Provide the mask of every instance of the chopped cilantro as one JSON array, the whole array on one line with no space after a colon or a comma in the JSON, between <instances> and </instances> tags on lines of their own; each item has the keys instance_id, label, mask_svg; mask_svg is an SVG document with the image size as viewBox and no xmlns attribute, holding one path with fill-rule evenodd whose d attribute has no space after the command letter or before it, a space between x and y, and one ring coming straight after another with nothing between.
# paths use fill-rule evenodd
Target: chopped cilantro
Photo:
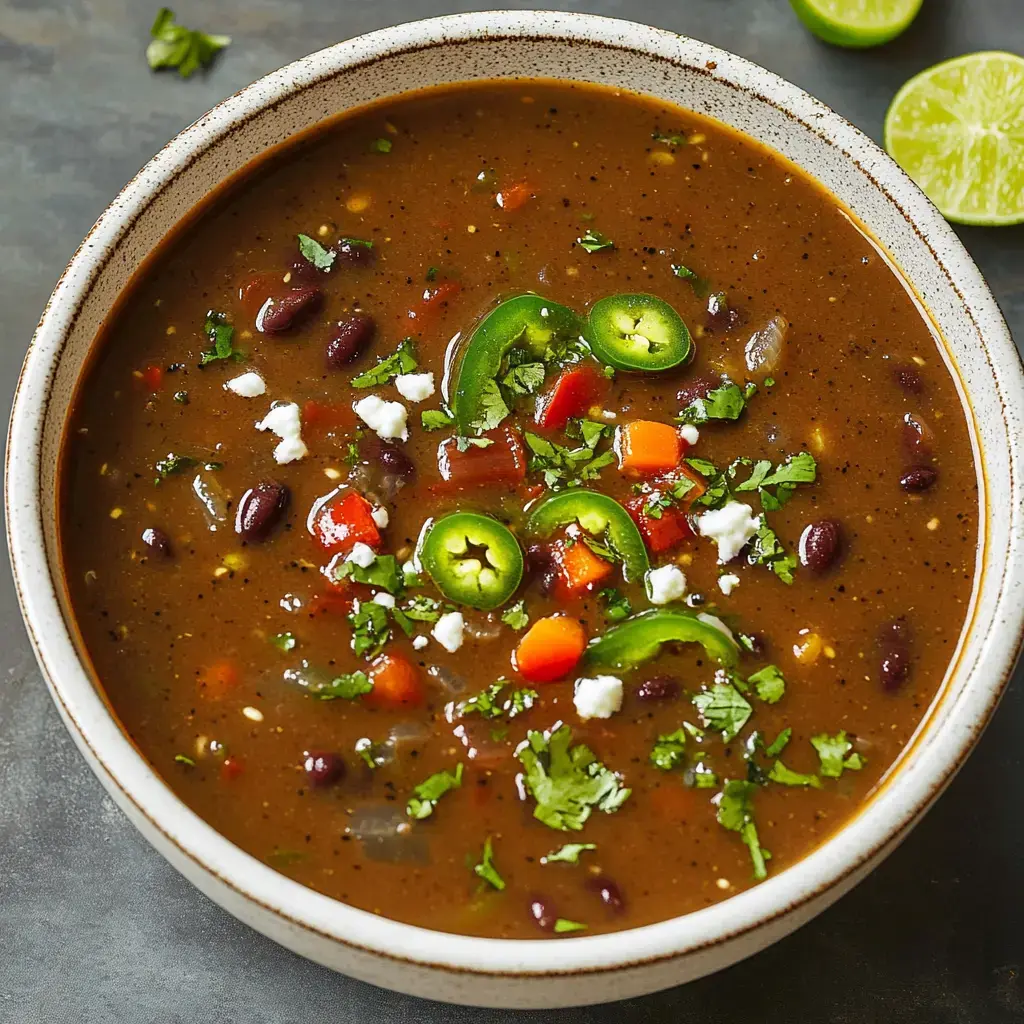
<instances>
[{"instance_id":1,"label":"chopped cilantro","mask_svg":"<svg viewBox=\"0 0 1024 1024\"><path fill-rule=\"evenodd\" d=\"M614 248L614 242L601 233L592 229L588 229L584 234L576 239L577 244L588 253L594 253L602 250Z\"/></svg>"},{"instance_id":2,"label":"chopped cilantro","mask_svg":"<svg viewBox=\"0 0 1024 1024\"><path fill-rule=\"evenodd\" d=\"M540 858L540 863L544 864L560 862L578 864L580 856L583 852L597 850L596 844L590 843L569 843L550 853Z\"/></svg>"},{"instance_id":3,"label":"chopped cilantro","mask_svg":"<svg viewBox=\"0 0 1024 1024\"><path fill-rule=\"evenodd\" d=\"M593 451L602 438L612 433L612 428L607 424L593 420L572 418L567 423L565 431L570 438L581 440L586 447Z\"/></svg>"},{"instance_id":4,"label":"chopped cilantro","mask_svg":"<svg viewBox=\"0 0 1024 1024\"><path fill-rule=\"evenodd\" d=\"M601 763L585 744L570 747L572 736L570 728L563 724L549 734L530 730L525 741L515 752L523 766L525 788L537 802L533 816L551 828L563 830L580 830L595 808L609 814L619 809L631 791L621 785L620 777Z\"/></svg>"},{"instance_id":5,"label":"chopped cilantro","mask_svg":"<svg viewBox=\"0 0 1024 1024\"><path fill-rule=\"evenodd\" d=\"M797 561L794 555L787 555L777 536L767 523L763 513L760 518L760 525L748 555L748 563L768 566L787 585L793 584L793 571L796 567Z\"/></svg>"},{"instance_id":6,"label":"chopped cilantro","mask_svg":"<svg viewBox=\"0 0 1024 1024\"><path fill-rule=\"evenodd\" d=\"M723 741L728 742L736 736L749 719L753 709L749 703L732 683L716 682L711 688L694 695L692 701L699 712L706 727L721 732Z\"/></svg>"},{"instance_id":7,"label":"chopped cilantro","mask_svg":"<svg viewBox=\"0 0 1024 1024\"><path fill-rule=\"evenodd\" d=\"M347 618L353 632L351 643L355 654L371 658L379 652L390 638L391 632L387 609L373 601L363 601Z\"/></svg>"},{"instance_id":8,"label":"chopped cilantro","mask_svg":"<svg viewBox=\"0 0 1024 1024\"><path fill-rule=\"evenodd\" d=\"M820 788L822 784L817 775L795 772L785 766L780 760L776 760L768 774L768 778L772 781L786 786Z\"/></svg>"},{"instance_id":9,"label":"chopped cilantro","mask_svg":"<svg viewBox=\"0 0 1024 1024\"><path fill-rule=\"evenodd\" d=\"M187 390L180 390L175 392L172 397L174 402L183 405L189 405L189 394Z\"/></svg>"},{"instance_id":10,"label":"chopped cilantro","mask_svg":"<svg viewBox=\"0 0 1024 1024\"><path fill-rule=\"evenodd\" d=\"M271 637L271 642L279 651L286 652L293 650L297 645L297 640L294 634L290 632L282 632Z\"/></svg>"},{"instance_id":11,"label":"chopped cilantro","mask_svg":"<svg viewBox=\"0 0 1024 1024\"><path fill-rule=\"evenodd\" d=\"M157 461L154 466L157 476L154 482L158 484L169 476L178 474L194 467L198 464L198 460L190 456L173 453L168 453L165 457Z\"/></svg>"},{"instance_id":12,"label":"chopped cilantro","mask_svg":"<svg viewBox=\"0 0 1024 1024\"><path fill-rule=\"evenodd\" d=\"M376 138L370 144L370 151L381 154L387 154L391 152L392 148L392 141L386 138Z\"/></svg>"},{"instance_id":13,"label":"chopped cilantro","mask_svg":"<svg viewBox=\"0 0 1024 1024\"><path fill-rule=\"evenodd\" d=\"M729 476L734 478L740 465L752 465L750 476L744 481L734 486L736 492L757 491L765 511L776 511L786 504L799 484L813 483L816 478L817 464L810 452L801 452L788 457L773 470L771 462L767 460L752 461L747 459L737 459L729 468ZM771 486L775 488L775 492L770 491Z\"/></svg>"},{"instance_id":14,"label":"chopped cilantro","mask_svg":"<svg viewBox=\"0 0 1024 1024\"><path fill-rule=\"evenodd\" d=\"M833 736L823 733L813 736L810 741L818 753L822 775L831 778L839 778L844 770L858 770L863 767L864 759L857 753L851 754L852 744L848 739L845 731L841 731Z\"/></svg>"},{"instance_id":15,"label":"chopped cilantro","mask_svg":"<svg viewBox=\"0 0 1024 1024\"><path fill-rule=\"evenodd\" d=\"M748 383L742 388L732 381L728 381L719 387L709 392L706 397L696 399L678 415L677 422L698 425L703 424L711 420L737 420L744 410L749 400L757 390L756 384Z\"/></svg>"},{"instance_id":16,"label":"chopped cilantro","mask_svg":"<svg viewBox=\"0 0 1024 1024\"><path fill-rule=\"evenodd\" d=\"M174 756L174 761L185 766L194 768L196 765L195 761L190 757L180 753L175 755Z\"/></svg>"},{"instance_id":17,"label":"chopped cilantro","mask_svg":"<svg viewBox=\"0 0 1024 1024\"><path fill-rule=\"evenodd\" d=\"M525 601L521 599L506 609L501 616L501 621L513 629L518 631L523 629L529 624L529 617L526 610Z\"/></svg>"},{"instance_id":18,"label":"chopped cilantro","mask_svg":"<svg viewBox=\"0 0 1024 1024\"><path fill-rule=\"evenodd\" d=\"M418 821L430 817L441 797L451 790L460 788L462 783L463 767L461 761L456 767L454 774L446 770L435 773L416 786L407 804L407 814Z\"/></svg>"},{"instance_id":19,"label":"chopped cilantro","mask_svg":"<svg viewBox=\"0 0 1024 1024\"><path fill-rule=\"evenodd\" d=\"M147 61L150 69L175 68L182 78L188 78L197 68L209 66L218 52L230 44L231 38L225 35L212 35L196 30L190 30L176 23L174 12L164 6L158 12L150 31L151 40L146 49Z\"/></svg>"},{"instance_id":20,"label":"chopped cilantro","mask_svg":"<svg viewBox=\"0 0 1024 1024\"><path fill-rule=\"evenodd\" d=\"M496 868L493 861L493 852L492 839L489 835L484 843L480 861L473 868L475 874L499 891L505 889L505 883Z\"/></svg>"},{"instance_id":21,"label":"chopped cilantro","mask_svg":"<svg viewBox=\"0 0 1024 1024\"><path fill-rule=\"evenodd\" d=\"M310 236L301 233L297 235L299 250L302 256L317 269L325 272L330 270L336 258L336 253L332 250L327 249Z\"/></svg>"},{"instance_id":22,"label":"chopped cilantro","mask_svg":"<svg viewBox=\"0 0 1024 1024\"><path fill-rule=\"evenodd\" d=\"M348 236L344 236L339 241L340 247L357 248L363 248L372 250L374 247L374 242L371 240L362 239Z\"/></svg>"},{"instance_id":23,"label":"chopped cilantro","mask_svg":"<svg viewBox=\"0 0 1024 1024\"><path fill-rule=\"evenodd\" d=\"M448 412L441 410L425 410L421 412L421 424L424 430L431 431L449 427L454 424L454 419Z\"/></svg>"},{"instance_id":24,"label":"chopped cilantro","mask_svg":"<svg viewBox=\"0 0 1024 1024\"><path fill-rule=\"evenodd\" d=\"M351 386L359 388L367 388L382 385L399 375L410 373L418 367L414 344L412 338L407 338L400 342L396 351L391 355L379 360L375 366L352 379Z\"/></svg>"},{"instance_id":25,"label":"chopped cilantro","mask_svg":"<svg viewBox=\"0 0 1024 1024\"><path fill-rule=\"evenodd\" d=\"M543 362L527 362L513 367L502 380L503 385L507 388L513 396L523 396L533 394L544 382L546 369Z\"/></svg>"},{"instance_id":26,"label":"chopped cilantro","mask_svg":"<svg viewBox=\"0 0 1024 1024\"><path fill-rule=\"evenodd\" d=\"M359 446L357 441L349 441L345 450L345 455L341 458L345 464L351 467L356 465L359 460Z\"/></svg>"},{"instance_id":27,"label":"chopped cilantro","mask_svg":"<svg viewBox=\"0 0 1024 1024\"><path fill-rule=\"evenodd\" d=\"M220 360L232 360L237 361L243 358L243 354L233 348L234 327L227 323L225 314L217 311L209 311L203 329L205 334L212 343L213 347L201 353L200 366L204 366L212 362Z\"/></svg>"},{"instance_id":28,"label":"chopped cilantro","mask_svg":"<svg viewBox=\"0 0 1024 1024\"><path fill-rule=\"evenodd\" d=\"M785 693L785 679L776 665L769 665L748 677L748 683L752 684L759 698L769 704L777 703Z\"/></svg>"},{"instance_id":29,"label":"chopped cilantro","mask_svg":"<svg viewBox=\"0 0 1024 1024\"><path fill-rule=\"evenodd\" d=\"M702 761L693 764L693 784L695 788L702 789L715 788L718 784L718 776L711 768Z\"/></svg>"},{"instance_id":30,"label":"chopped cilantro","mask_svg":"<svg viewBox=\"0 0 1024 1024\"><path fill-rule=\"evenodd\" d=\"M425 595L417 595L409 600L402 610L408 618L415 621L436 622L442 613L441 605L438 601Z\"/></svg>"},{"instance_id":31,"label":"chopped cilantro","mask_svg":"<svg viewBox=\"0 0 1024 1024\"><path fill-rule=\"evenodd\" d=\"M355 752L371 770L375 770L381 762L378 762L377 745L367 737L362 737L356 741L354 748Z\"/></svg>"},{"instance_id":32,"label":"chopped cilantro","mask_svg":"<svg viewBox=\"0 0 1024 1024\"><path fill-rule=\"evenodd\" d=\"M559 445L533 433L527 432L524 437L531 452L529 470L542 472L546 486L552 489L575 486L598 478L600 471L616 461L615 453L610 450L598 455L587 445L572 449Z\"/></svg>"},{"instance_id":33,"label":"chopped cilantro","mask_svg":"<svg viewBox=\"0 0 1024 1024\"><path fill-rule=\"evenodd\" d=\"M430 266L426 272L425 276L425 280L429 283L435 281L437 277L438 269L436 266Z\"/></svg>"},{"instance_id":34,"label":"chopped cilantro","mask_svg":"<svg viewBox=\"0 0 1024 1024\"><path fill-rule=\"evenodd\" d=\"M554 931L557 934L562 934L576 932L586 930L588 926L583 923L574 921L567 919L559 918L555 920Z\"/></svg>"},{"instance_id":35,"label":"chopped cilantro","mask_svg":"<svg viewBox=\"0 0 1024 1024\"><path fill-rule=\"evenodd\" d=\"M595 555L604 560L614 563L620 560L618 554L608 545L600 542L586 533L582 533L579 538Z\"/></svg>"},{"instance_id":36,"label":"chopped cilantro","mask_svg":"<svg viewBox=\"0 0 1024 1024\"><path fill-rule=\"evenodd\" d=\"M670 771L682 765L685 754L686 731L682 728L668 734L659 735L650 755L650 762L656 767L664 771Z\"/></svg>"},{"instance_id":37,"label":"chopped cilantro","mask_svg":"<svg viewBox=\"0 0 1024 1024\"><path fill-rule=\"evenodd\" d=\"M608 621L615 622L625 619L632 613L632 606L628 597L624 595L616 588L605 588L597 592L597 597L603 604L605 617Z\"/></svg>"},{"instance_id":38,"label":"chopped cilantro","mask_svg":"<svg viewBox=\"0 0 1024 1024\"><path fill-rule=\"evenodd\" d=\"M490 446L494 443L493 439L478 437L472 437L458 436L456 439L456 447L459 452L466 452L470 447L485 448Z\"/></svg>"},{"instance_id":39,"label":"chopped cilantro","mask_svg":"<svg viewBox=\"0 0 1024 1024\"><path fill-rule=\"evenodd\" d=\"M763 385L767 388L774 387L776 382L774 378L770 376L764 377Z\"/></svg>"},{"instance_id":40,"label":"chopped cilantro","mask_svg":"<svg viewBox=\"0 0 1024 1024\"><path fill-rule=\"evenodd\" d=\"M502 393L497 380L491 379L484 382L480 392L479 403L476 416L471 425L478 432L483 432L495 428L511 413Z\"/></svg>"},{"instance_id":41,"label":"chopped cilantro","mask_svg":"<svg viewBox=\"0 0 1024 1024\"><path fill-rule=\"evenodd\" d=\"M724 785L718 804L717 819L724 828L738 833L750 852L755 880L763 880L767 875L766 860L770 858L770 853L761 848L753 815L752 799L757 787L751 782L744 780L727 780Z\"/></svg>"},{"instance_id":42,"label":"chopped cilantro","mask_svg":"<svg viewBox=\"0 0 1024 1024\"><path fill-rule=\"evenodd\" d=\"M769 757L777 757L787 745L791 737L792 733L791 727L785 727L778 735L772 743L765 748L765 754Z\"/></svg>"},{"instance_id":43,"label":"chopped cilantro","mask_svg":"<svg viewBox=\"0 0 1024 1024\"><path fill-rule=\"evenodd\" d=\"M670 266L673 273L678 278L689 281L693 292L698 298L704 298L708 294L709 284L707 280L701 277L692 270L681 264L675 264Z\"/></svg>"},{"instance_id":44,"label":"chopped cilantro","mask_svg":"<svg viewBox=\"0 0 1024 1024\"><path fill-rule=\"evenodd\" d=\"M329 700L340 699L353 700L362 695L371 692L373 688L373 683L363 671L357 671L338 676L329 681L306 680L305 688L310 695L321 700Z\"/></svg>"},{"instance_id":45,"label":"chopped cilantro","mask_svg":"<svg viewBox=\"0 0 1024 1024\"><path fill-rule=\"evenodd\" d=\"M513 689L509 695L502 700L502 693L511 683L505 679L500 679L484 690L457 705L458 712L462 716L475 713L486 719L494 719L506 716L511 719L532 708L539 695L536 691L528 688Z\"/></svg>"},{"instance_id":46,"label":"chopped cilantro","mask_svg":"<svg viewBox=\"0 0 1024 1024\"><path fill-rule=\"evenodd\" d=\"M334 581L350 579L354 582L380 587L392 594L398 593L404 587L404 581L395 555L377 555L369 566L363 567L351 561L346 561L334 569Z\"/></svg>"},{"instance_id":47,"label":"chopped cilantro","mask_svg":"<svg viewBox=\"0 0 1024 1024\"><path fill-rule=\"evenodd\" d=\"M680 147L686 144L686 137L680 133L663 133L659 131L654 131L651 137L653 141L673 147Z\"/></svg>"}]
</instances>

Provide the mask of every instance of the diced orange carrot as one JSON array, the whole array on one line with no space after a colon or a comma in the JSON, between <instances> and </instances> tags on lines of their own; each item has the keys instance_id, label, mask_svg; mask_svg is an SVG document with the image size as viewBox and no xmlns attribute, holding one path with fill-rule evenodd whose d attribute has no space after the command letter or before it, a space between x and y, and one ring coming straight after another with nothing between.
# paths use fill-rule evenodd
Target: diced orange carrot
<instances>
[{"instance_id":1,"label":"diced orange carrot","mask_svg":"<svg viewBox=\"0 0 1024 1024\"><path fill-rule=\"evenodd\" d=\"M422 705L425 695L425 691L418 669L406 658L399 654L381 654L372 664L369 672L374 688L364 699L367 704L385 708L408 707Z\"/></svg>"},{"instance_id":2,"label":"diced orange carrot","mask_svg":"<svg viewBox=\"0 0 1024 1024\"><path fill-rule=\"evenodd\" d=\"M586 646L587 637L579 622L561 615L554 615L536 621L522 638L513 656L514 666L518 672L528 680L534 682L550 682L562 678L576 666Z\"/></svg>"},{"instance_id":3,"label":"diced orange carrot","mask_svg":"<svg viewBox=\"0 0 1024 1024\"><path fill-rule=\"evenodd\" d=\"M522 206L535 195L534 189L525 182L516 182L500 190L495 197L496 204L506 212L514 211Z\"/></svg>"},{"instance_id":4,"label":"diced orange carrot","mask_svg":"<svg viewBox=\"0 0 1024 1024\"><path fill-rule=\"evenodd\" d=\"M616 446L619 458L619 467L623 472L642 475L649 475L675 468L679 463L683 449L683 441L677 429L669 424L656 421L637 420L619 427Z\"/></svg>"},{"instance_id":5,"label":"diced orange carrot","mask_svg":"<svg viewBox=\"0 0 1024 1024\"><path fill-rule=\"evenodd\" d=\"M697 804L696 790L683 786L674 779L658 786L649 792L650 803L661 816L674 821L682 822L696 810Z\"/></svg>"},{"instance_id":6,"label":"diced orange carrot","mask_svg":"<svg viewBox=\"0 0 1024 1024\"><path fill-rule=\"evenodd\" d=\"M224 697L240 683L240 673L235 662L226 658L216 660L199 673L199 685L201 695L209 699L218 700Z\"/></svg>"},{"instance_id":7,"label":"diced orange carrot","mask_svg":"<svg viewBox=\"0 0 1024 1024\"><path fill-rule=\"evenodd\" d=\"M560 571L558 583L556 587L556 595L564 600L577 597L612 573L613 565L593 552L584 541L578 540L571 545L559 543L555 550L555 557Z\"/></svg>"}]
</instances>

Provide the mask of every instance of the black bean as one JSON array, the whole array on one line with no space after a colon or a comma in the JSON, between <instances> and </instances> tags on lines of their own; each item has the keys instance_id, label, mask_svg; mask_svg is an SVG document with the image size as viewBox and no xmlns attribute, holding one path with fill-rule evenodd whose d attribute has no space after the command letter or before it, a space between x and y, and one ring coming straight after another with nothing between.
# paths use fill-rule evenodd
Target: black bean
<instances>
[{"instance_id":1,"label":"black bean","mask_svg":"<svg viewBox=\"0 0 1024 1024\"><path fill-rule=\"evenodd\" d=\"M912 493L922 492L932 487L938 478L938 471L932 466L916 466L904 473L900 479L900 485L903 490Z\"/></svg>"},{"instance_id":2,"label":"black bean","mask_svg":"<svg viewBox=\"0 0 1024 1024\"><path fill-rule=\"evenodd\" d=\"M306 752L304 758L304 768L310 784L316 787L327 787L337 782L343 777L345 770L345 764L341 756L335 753L323 752Z\"/></svg>"},{"instance_id":3,"label":"black bean","mask_svg":"<svg viewBox=\"0 0 1024 1024\"><path fill-rule=\"evenodd\" d=\"M142 541L152 554L164 557L170 557L172 552L170 539L164 531L156 527L151 527L144 530L141 537Z\"/></svg>"},{"instance_id":4,"label":"black bean","mask_svg":"<svg viewBox=\"0 0 1024 1024\"><path fill-rule=\"evenodd\" d=\"M897 364L893 369L893 375L896 383L904 390L918 395L923 389L923 384L921 376L915 367L907 364Z\"/></svg>"},{"instance_id":5,"label":"black bean","mask_svg":"<svg viewBox=\"0 0 1024 1024\"><path fill-rule=\"evenodd\" d=\"M623 912L625 908L625 902L622 892L617 883L608 877L601 875L587 880L584 885L588 890L598 895L604 905L614 912L619 913Z\"/></svg>"},{"instance_id":6,"label":"black bean","mask_svg":"<svg viewBox=\"0 0 1024 1024\"><path fill-rule=\"evenodd\" d=\"M899 689L907 679L910 671L910 658L912 639L911 629L905 619L897 619L885 624L878 633L879 663L879 678L883 689L893 692Z\"/></svg>"},{"instance_id":7,"label":"black bean","mask_svg":"<svg viewBox=\"0 0 1024 1024\"><path fill-rule=\"evenodd\" d=\"M703 374L694 377L684 383L677 392L677 399L683 407L688 406L698 399L706 397L708 393L721 386L721 378Z\"/></svg>"},{"instance_id":8,"label":"black bean","mask_svg":"<svg viewBox=\"0 0 1024 1024\"><path fill-rule=\"evenodd\" d=\"M382 440L379 446L379 461L385 472L405 478L411 478L415 473L415 465L408 455L396 444Z\"/></svg>"},{"instance_id":9,"label":"black bean","mask_svg":"<svg viewBox=\"0 0 1024 1024\"><path fill-rule=\"evenodd\" d=\"M537 581L542 594L547 595L551 593L558 578L559 570L552 548L544 544L532 544L526 550L525 557L526 569L529 576Z\"/></svg>"},{"instance_id":10,"label":"black bean","mask_svg":"<svg viewBox=\"0 0 1024 1024\"><path fill-rule=\"evenodd\" d=\"M372 341L376 330L376 324L372 317L364 314L356 314L344 320L338 322L327 345L326 354L328 365L336 369L342 369L363 353Z\"/></svg>"},{"instance_id":11,"label":"black bean","mask_svg":"<svg viewBox=\"0 0 1024 1024\"><path fill-rule=\"evenodd\" d=\"M550 901L541 896L535 895L530 898L529 905L529 912L531 917L542 930L552 931L558 916Z\"/></svg>"},{"instance_id":12,"label":"black bean","mask_svg":"<svg viewBox=\"0 0 1024 1024\"><path fill-rule=\"evenodd\" d=\"M680 691L680 686L677 680L665 675L661 675L644 680L636 690L636 695L639 700L650 702L660 702L675 699Z\"/></svg>"},{"instance_id":13,"label":"black bean","mask_svg":"<svg viewBox=\"0 0 1024 1024\"><path fill-rule=\"evenodd\" d=\"M309 261L304 257L300 256L292 261L288 268L289 284L294 287L304 284L314 284L321 278L324 272L316 268L314 264Z\"/></svg>"},{"instance_id":14,"label":"black bean","mask_svg":"<svg viewBox=\"0 0 1024 1024\"><path fill-rule=\"evenodd\" d=\"M316 312L322 305L324 298L324 292L318 287L307 286L294 289L279 298L268 299L257 314L256 323L257 330L264 333L279 333L289 330L303 319Z\"/></svg>"},{"instance_id":15,"label":"black bean","mask_svg":"<svg viewBox=\"0 0 1024 1024\"><path fill-rule=\"evenodd\" d=\"M235 530L247 542L258 542L266 538L284 514L290 499L290 492L286 486L271 480L264 480L245 492L239 502L236 515Z\"/></svg>"},{"instance_id":16,"label":"black bean","mask_svg":"<svg viewBox=\"0 0 1024 1024\"><path fill-rule=\"evenodd\" d=\"M334 248L336 256L335 264L348 264L355 265L372 263L374 258L374 247L364 244L359 244L359 240L348 238L341 238Z\"/></svg>"},{"instance_id":17,"label":"black bean","mask_svg":"<svg viewBox=\"0 0 1024 1024\"><path fill-rule=\"evenodd\" d=\"M725 293L713 293L708 299L705 323L707 329L712 331L721 330L730 330L739 325L742 319L740 312L730 305Z\"/></svg>"},{"instance_id":18,"label":"black bean","mask_svg":"<svg viewBox=\"0 0 1024 1024\"><path fill-rule=\"evenodd\" d=\"M798 551L801 564L815 572L822 573L833 565L842 552L843 541L842 530L839 522L832 519L823 519L810 524L803 531L799 540Z\"/></svg>"}]
</instances>

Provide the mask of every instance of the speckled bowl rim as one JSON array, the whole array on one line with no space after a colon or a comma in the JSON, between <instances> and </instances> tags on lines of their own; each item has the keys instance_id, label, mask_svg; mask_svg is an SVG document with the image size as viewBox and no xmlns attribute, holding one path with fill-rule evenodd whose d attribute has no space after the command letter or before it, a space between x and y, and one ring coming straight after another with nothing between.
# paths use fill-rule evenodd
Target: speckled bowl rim
<instances>
[{"instance_id":1,"label":"speckled bowl rim","mask_svg":"<svg viewBox=\"0 0 1024 1024\"><path fill-rule=\"evenodd\" d=\"M1021 514L1014 510L1011 548L987 567L1002 564L998 605L1009 631L987 637L972 679L958 696L960 722L931 737L920 757L910 757L858 816L795 867L706 910L623 932L553 941L484 939L436 932L386 919L342 904L290 880L241 851L187 809L152 770L118 726L74 652L47 561L39 495L42 427L47 411L29 400L47 391L83 299L130 224L145 211L153 196L200 152L253 115L297 91L379 57L481 39L558 39L632 52L712 76L759 101L772 103L835 147L875 183L929 245L985 341L994 374L1007 386L1004 398L1019 420L1024 404L1020 361L994 298L955 234L909 178L866 136L820 102L766 70L715 47L646 26L577 13L513 11L458 15L401 25L349 40L293 63L228 98L178 136L128 184L91 230L55 289L26 356L13 407L6 465L7 530L15 582L32 643L59 709L106 784L168 840L187 861L292 928L379 956L442 970L511 978L556 976L608 971L685 956L754 931L809 904L892 848L955 774L992 714L1012 672L1020 643L1024 611L1016 583L1022 574ZM1009 491L1020 507L1019 450L1011 457Z\"/></svg>"}]
</instances>

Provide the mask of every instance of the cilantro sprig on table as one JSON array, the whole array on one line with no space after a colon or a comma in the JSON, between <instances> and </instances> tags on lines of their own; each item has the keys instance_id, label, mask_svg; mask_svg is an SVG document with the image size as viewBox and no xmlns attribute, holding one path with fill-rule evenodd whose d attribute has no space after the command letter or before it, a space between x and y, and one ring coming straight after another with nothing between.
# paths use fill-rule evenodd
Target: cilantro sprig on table
<instances>
[{"instance_id":1,"label":"cilantro sprig on table","mask_svg":"<svg viewBox=\"0 0 1024 1024\"><path fill-rule=\"evenodd\" d=\"M219 52L231 43L230 36L208 34L201 31L188 29L176 23L174 12L164 6L158 12L150 30L151 41L146 48L146 57L150 68L156 70L167 68L176 69L182 78L187 78L199 68L208 66Z\"/></svg>"}]
</instances>

